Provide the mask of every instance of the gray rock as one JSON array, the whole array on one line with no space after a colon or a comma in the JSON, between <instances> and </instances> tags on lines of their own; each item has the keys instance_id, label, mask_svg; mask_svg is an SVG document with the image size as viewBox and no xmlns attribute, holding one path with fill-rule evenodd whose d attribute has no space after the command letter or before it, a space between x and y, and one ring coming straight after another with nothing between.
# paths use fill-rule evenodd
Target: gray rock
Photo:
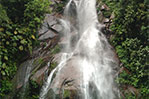
<instances>
[{"instance_id":1,"label":"gray rock","mask_svg":"<svg viewBox=\"0 0 149 99\"><path fill-rule=\"evenodd\" d=\"M40 36L44 34L53 26L54 26L54 30L55 28L58 30L60 30L60 25L58 28L57 25L56 26L56 27L53 25L57 24L58 22L57 23L56 17L50 14L46 14L46 16L44 20L44 22L41 27L38 33L39 37Z\"/></svg>"},{"instance_id":2,"label":"gray rock","mask_svg":"<svg viewBox=\"0 0 149 99\"><path fill-rule=\"evenodd\" d=\"M103 21L105 22L103 23L109 23L110 21L110 19L109 18L105 18Z\"/></svg>"},{"instance_id":3,"label":"gray rock","mask_svg":"<svg viewBox=\"0 0 149 99\"><path fill-rule=\"evenodd\" d=\"M45 33L49 30L48 27L48 23L46 22L45 21L42 25L42 26L38 32L38 34L39 36L44 34Z\"/></svg>"},{"instance_id":4,"label":"gray rock","mask_svg":"<svg viewBox=\"0 0 149 99\"><path fill-rule=\"evenodd\" d=\"M48 23L49 27L53 26L53 25L57 24L57 22L56 17L50 14L46 14L45 22L46 21Z\"/></svg>"},{"instance_id":5,"label":"gray rock","mask_svg":"<svg viewBox=\"0 0 149 99\"><path fill-rule=\"evenodd\" d=\"M21 65L18 71L17 70L16 81L15 81L17 88L18 88L22 87L26 82L27 84L27 81L29 77L28 76L30 75L30 71L33 69L32 64L33 64L33 60L28 60L23 63Z\"/></svg>"},{"instance_id":6,"label":"gray rock","mask_svg":"<svg viewBox=\"0 0 149 99\"><path fill-rule=\"evenodd\" d=\"M47 39L51 39L55 37L56 36L58 35L53 32L54 31L49 30L49 31L45 33L45 34L40 36L38 40L42 41Z\"/></svg>"},{"instance_id":7,"label":"gray rock","mask_svg":"<svg viewBox=\"0 0 149 99\"><path fill-rule=\"evenodd\" d=\"M80 63L75 61L79 60L78 59L78 57L73 57L72 60L69 61L66 65L67 66L65 66L61 69L61 73L57 75L56 76L53 80L53 83L52 81L51 86L52 90L53 88L57 88L59 89L63 86L64 88L72 90L76 90L78 89L80 85L80 81L82 80L81 77L82 79L82 75L78 68L80 68L78 64ZM71 82L64 85L63 84L64 81L69 81ZM60 82L55 82L58 81Z\"/></svg>"},{"instance_id":8,"label":"gray rock","mask_svg":"<svg viewBox=\"0 0 149 99\"><path fill-rule=\"evenodd\" d=\"M57 25L52 26L52 30L53 29L58 32L61 32L63 29L61 25L59 24L55 24Z\"/></svg>"}]
</instances>

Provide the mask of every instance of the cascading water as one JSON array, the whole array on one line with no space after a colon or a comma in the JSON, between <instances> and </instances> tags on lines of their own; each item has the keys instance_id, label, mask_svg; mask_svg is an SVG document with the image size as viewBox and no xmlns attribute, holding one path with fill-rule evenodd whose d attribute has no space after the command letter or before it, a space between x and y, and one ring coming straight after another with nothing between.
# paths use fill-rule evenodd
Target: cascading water
<instances>
[{"instance_id":1,"label":"cascading water","mask_svg":"<svg viewBox=\"0 0 149 99\"><path fill-rule=\"evenodd\" d=\"M100 30L101 26L98 21L96 10L96 0L70 0L66 6L64 13L64 18L60 20L64 28L63 32L66 39L67 45L66 43L65 48L62 49L62 57L60 62L58 66L52 71L47 80L47 81L42 88L42 90L40 94L40 99L46 99L45 97L50 89L52 84L52 78L54 73L56 73L56 78L59 78L59 75L61 75L61 69L67 66L66 64L71 60L75 63L77 63L76 68L80 73L80 84L79 89L81 93L82 94L80 98L83 99L117 99L118 97L118 93L114 84L114 79L113 75L114 71L113 68L117 67L117 63L114 58L114 54L104 35L102 34ZM58 79L54 82L57 82L52 87L56 87L59 83L59 79Z\"/></svg>"}]
</instances>

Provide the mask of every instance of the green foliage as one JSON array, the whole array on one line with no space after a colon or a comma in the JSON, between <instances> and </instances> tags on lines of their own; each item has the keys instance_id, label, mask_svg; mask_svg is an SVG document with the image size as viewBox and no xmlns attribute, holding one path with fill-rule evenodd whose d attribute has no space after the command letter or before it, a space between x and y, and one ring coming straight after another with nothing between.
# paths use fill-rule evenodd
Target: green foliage
<instances>
[{"instance_id":1,"label":"green foliage","mask_svg":"<svg viewBox=\"0 0 149 99\"><path fill-rule=\"evenodd\" d=\"M40 25L39 25L43 19L45 17L43 15L48 12L50 11L48 11L49 7L49 3L48 2L50 1L46 0L32 0L34 1L30 1L26 6L25 4L26 8L24 12L24 18L25 16L24 21L24 22L29 24L26 24L27 26L34 29L35 27L35 29L40 27ZM37 31L32 31L35 32ZM34 38L33 36L32 38Z\"/></svg>"},{"instance_id":2,"label":"green foliage","mask_svg":"<svg viewBox=\"0 0 149 99\"><path fill-rule=\"evenodd\" d=\"M0 5L0 23L4 22L8 22L9 20L9 19L6 12L1 4ZM2 27L0 30L1 31L3 31Z\"/></svg>"},{"instance_id":3,"label":"green foliage","mask_svg":"<svg viewBox=\"0 0 149 99\"><path fill-rule=\"evenodd\" d=\"M40 84L36 84L38 83L32 80L30 80L29 83L29 89L28 94L26 98L27 99L39 99L40 87L42 87L38 85Z\"/></svg>"},{"instance_id":4,"label":"green foliage","mask_svg":"<svg viewBox=\"0 0 149 99\"><path fill-rule=\"evenodd\" d=\"M62 13L66 4L68 1L69 0L65 0L61 1L57 1L59 2L55 1L54 8L55 12Z\"/></svg>"},{"instance_id":5,"label":"green foliage","mask_svg":"<svg viewBox=\"0 0 149 99\"><path fill-rule=\"evenodd\" d=\"M60 52L60 47L61 46L57 45L52 49L49 50L51 50L51 54L55 54Z\"/></svg>"},{"instance_id":6,"label":"green foliage","mask_svg":"<svg viewBox=\"0 0 149 99\"><path fill-rule=\"evenodd\" d=\"M111 14L111 11L106 10L104 11L103 12L103 16L107 18L110 18Z\"/></svg>"},{"instance_id":7,"label":"green foliage","mask_svg":"<svg viewBox=\"0 0 149 99\"><path fill-rule=\"evenodd\" d=\"M52 70L57 66L57 62L53 62L49 65L51 65L50 68L50 70Z\"/></svg>"},{"instance_id":8,"label":"green foliage","mask_svg":"<svg viewBox=\"0 0 149 99\"><path fill-rule=\"evenodd\" d=\"M70 90L64 90L64 96L62 97L66 98L70 97L71 93Z\"/></svg>"},{"instance_id":9,"label":"green foliage","mask_svg":"<svg viewBox=\"0 0 149 99\"><path fill-rule=\"evenodd\" d=\"M24 99L39 99L39 96L41 87L36 81L30 80L29 81L29 85L26 91L25 90L25 94L23 98ZM22 92L18 92L15 97L12 98L14 99L20 99L22 94Z\"/></svg>"},{"instance_id":10,"label":"green foliage","mask_svg":"<svg viewBox=\"0 0 149 99\"><path fill-rule=\"evenodd\" d=\"M148 66L149 66L148 60L147 60L149 56L148 55L149 49L148 42L149 38L149 33L148 28L149 30L148 23L148 14L149 12L147 11L148 7L147 2L146 0L101 0L109 6L111 11L114 12L115 18L114 16L113 23L110 28L111 28L112 31L114 31L114 36L111 43L115 46L116 50L117 53L124 68L125 68L131 73L129 74L123 71L119 76L118 80L121 85L131 85L135 87L135 88L139 90L140 97L143 99L146 99L149 94L149 85L148 87L149 82L148 78L149 74ZM129 99L136 99L135 96L130 93L129 94L125 94L126 98Z\"/></svg>"},{"instance_id":11,"label":"green foliage","mask_svg":"<svg viewBox=\"0 0 149 99\"><path fill-rule=\"evenodd\" d=\"M0 96L4 96L4 94L2 93L8 94L12 89L12 85L9 80L5 80L7 79L1 81Z\"/></svg>"},{"instance_id":12,"label":"green foliage","mask_svg":"<svg viewBox=\"0 0 149 99\"><path fill-rule=\"evenodd\" d=\"M49 6L50 2L47 0L0 0L0 77L0 83L2 84L0 90L1 95L0 96L4 96L6 93L7 90L8 93L8 89L5 90L7 84L2 83L4 79L8 81L6 83L10 82L14 75L16 71L21 57L25 55L25 53L29 51L30 53L32 52L32 48L34 44L37 40L36 41L37 36L36 32L40 26L44 18L44 14L47 13L49 13Z\"/></svg>"}]
</instances>

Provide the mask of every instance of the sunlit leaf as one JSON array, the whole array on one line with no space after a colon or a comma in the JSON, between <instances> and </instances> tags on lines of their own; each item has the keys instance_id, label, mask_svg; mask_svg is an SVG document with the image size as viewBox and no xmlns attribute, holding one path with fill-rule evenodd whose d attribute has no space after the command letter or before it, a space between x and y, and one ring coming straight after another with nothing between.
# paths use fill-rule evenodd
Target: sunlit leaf
<instances>
[{"instance_id":1,"label":"sunlit leaf","mask_svg":"<svg viewBox=\"0 0 149 99\"><path fill-rule=\"evenodd\" d=\"M23 46L19 46L19 50L22 51L23 50Z\"/></svg>"}]
</instances>

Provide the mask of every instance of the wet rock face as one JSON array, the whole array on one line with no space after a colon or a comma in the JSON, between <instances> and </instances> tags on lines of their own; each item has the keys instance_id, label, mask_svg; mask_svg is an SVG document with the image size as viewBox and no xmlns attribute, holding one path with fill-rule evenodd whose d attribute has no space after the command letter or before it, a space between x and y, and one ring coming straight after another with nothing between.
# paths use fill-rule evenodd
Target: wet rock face
<instances>
[{"instance_id":1,"label":"wet rock face","mask_svg":"<svg viewBox=\"0 0 149 99\"><path fill-rule=\"evenodd\" d=\"M56 76L56 78L55 76L51 84L51 87L47 95L48 98L46 99L52 99L51 97L57 96L58 98L59 99L82 99L78 97L80 97L80 86L81 86L80 82L82 77L82 73L80 72L78 68L80 68L78 64L80 63L78 61L77 63L78 57L76 56L75 55L72 59L67 62L67 63ZM50 96L51 95L53 96Z\"/></svg>"},{"instance_id":2,"label":"wet rock face","mask_svg":"<svg viewBox=\"0 0 149 99\"><path fill-rule=\"evenodd\" d=\"M61 93L57 94L55 94L51 89L48 94L45 98L46 99L82 99L81 96L81 95L77 90L73 90L63 89L63 91Z\"/></svg>"},{"instance_id":3,"label":"wet rock face","mask_svg":"<svg viewBox=\"0 0 149 99\"><path fill-rule=\"evenodd\" d=\"M79 68L76 61L75 62L76 57L73 58L75 59L70 60L63 69L62 69L60 74L57 74L57 77L54 78L52 83L51 85L51 89L57 90L55 92L51 92L49 91L47 95L47 98L45 99L52 99L50 95L54 95L58 96L58 99L62 99L60 98L62 93L63 93L62 90L64 90L68 91L68 93L66 92L67 94L65 98L61 98L64 99L66 98L71 99L82 99L80 98L73 98L76 97L78 93L75 93L78 92L78 87L79 89L81 79L79 78L82 78L80 74L81 74L78 70L77 68ZM57 34L61 32L63 28L62 27L59 23L57 19L56 19L50 15L48 15L48 20L52 20L50 21L46 21L49 27L50 25L50 31L52 31ZM103 16L102 15L102 20L101 18L103 25L98 27L100 28L98 29L103 29L103 31L107 31L105 29L107 28L107 24L111 23L110 22L110 19L106 18ZM59 42L59 44L66 45L65 43L65 39L64 38L60 38L62 41ZM59 62L60 58L59 60L60 55L58 55L60 54L56 55L56 59L53 61L57 61ZM90 88L94 91L91 92L96 92L93 90L95 86L90 86L93 87L93 88ZM73 91L77 91L73 93L75 94L72 96ZM102 9L107 9L106 6L104 5L105 8ZM48 23L48 22L52 22L50 23Z\"/></svg>"},{"instance_id":4,"label":"wet rock face","mask_svg":"<svg viewBox=\"0 0 149 99\"><path fill-rule=\"evenodd\" d=\"M47 70L48 70L48 66L46 66L40 69L34 74L33 73L33 77L32 75L30 79L37 82L40 86L44 80L45 77L44 77Z\"/></svg>"},{"instance_id":5,"label":"wet rock face","mask_svg":"<svg viewBox=\"0 0 149 99\"><path fill-rule=\"evenodd\" d=\"M16 76L16 85L18 90L20 88L27 82L25 81L27 78L26 79L27 75L30 75L26 73L31 71L30 70L34 68L32 68L32 64L32 61L34 60L28 60L23 63L21 65ZM29 68L31 69L29 70L28 68Z\"/></svg>"},{"instance_id":6,"label":"wet rock face","mask_svg":"<svg viewBox=\"0 0 149 99\"><path fill-rule=\"evenodd\" d=\"M27 68L28 67L30 66L31 67L29 79L35 81L39 84L41 85L44 80L45 80L46 76L46 72L49 70L48 63L51 59L51 53L49 49L53 48L57 43L63 44L65 40L59 41L59 36L60 34L63 30L63 26L59 23L59 19L56 17L60 15L48 14L46 14L46 17L43 24L39 30L38 33L39 39L37 40L41 41L40 46L37 48L33 50L33 53L31 57L30 55L30 59L28 59L24 62L22 63L17 72L16 76L15 76L13 81L15 85L14 86L14 90L13 94L15 94L15 92L20 90L24 85ZM79 97L77 91L78 93L78 88L80 85L81 76L82 76L80 72L77 68L79 68L76 62L75 63L76 57L74 57L72 61L71 59L61 71L62 72L61 74L63 75L57 75L60 77L55 77L54 81L53 79L52 87L54 88L58 88L58 89L57 93L60 98L61 96L61 89L62 89L66 90L63 92L65 96L64 95L64 99L82 99L77 97ZM55 61L59 62L60 59L59 59L61 55L60 54L56 54L54 62ZM51 94L51 92L50 91L46 99L52 99L49 94ZM108 23L110 19L106 19L105 22ZM52 0L52 1L54 4L56 0ZM59 82L55 82L58 81L59 78ZM104 17L102 20L105 19ZM57 0L59 1L61 0ZM62 37L61 39L63 39ZM59 97L58 99L60 99Z\"/></svg>"},{"instance_id":7,"label":"wet rock face","mask_svg":"<svg viewBox=\"0 0 149 99\"><path fill-rule=\"evenodd\" d=\"M60 32L62 29L61 25L60 25L56 16L51 14L47 14L43 24L39 30L38 33L40 44L41 45L35 48L34 49L32 55L29 55L27 59L22 62L18 69L18 70L12 82L13 82L13 92L8 95L9 96L5 98L8 99L10 98L8 97L14 97L18 92L22 92L23 89L25 84L29 82L31 79L31 81L35 81L37 84L42 85L42 84L45 79L47 75L47 73L50 67L49 68L48 62L50 62L52 58L52 56L51 49L55 47L57 44L59 40L59 36Z\"/></svg>"},{"instance_id":8,"label":"wet rock face","mask_svg":"<svg viewBox=\"0 0 149 99\"><path fill-rule=\"evenodd\" d=\"M67 65L63 67L59 74L57 74L53 81L51 85L52 89L55 88L62 89L62 88L70 90L77 90L79 88L81 79L82 77L80 76L82 76L79 70L77 69L79 68L76 62L74 61L76 60L72 60L70 61L66 64Z\"/></svg>"}]
</instances>

